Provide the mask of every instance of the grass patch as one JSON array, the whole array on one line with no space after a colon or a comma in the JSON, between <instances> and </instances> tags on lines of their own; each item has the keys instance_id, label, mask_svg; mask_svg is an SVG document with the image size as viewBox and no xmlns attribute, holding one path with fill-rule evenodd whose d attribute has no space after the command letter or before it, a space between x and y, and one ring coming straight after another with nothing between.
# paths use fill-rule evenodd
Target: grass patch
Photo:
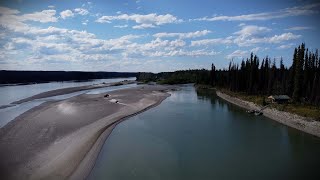
<instances>
[{"instance_id":1,"label":"grass patch","mask_svg":"<svg viewBox=\"0 0 320 180\"><path fill-rule=\"evenodd\" d=\"M268 103L271 107L281 111L283 111L295 114L305 117L313 118L314 119L318 121L320 121L320 107L310 105L300 104L288 103L284 104ZM241 92L233 92L229 90L225 89L220 89L218 90L233 97L236 97L246 101L249 101L259 105L263 106L263 99L267 100L267 96L251 95Z\"/></svg>"},{"instance_id":2,"label":"grass patch","mask_svg":"<svg viewBox=\"0 0 320 180\"><path fill-rule=\"evenodd\" d=\"M320 121L320 108L315 106L310 105L296 104L292 104L288 103L290 104L272 104L271 107L275 108L281 111L284 111L292 113L305 117L309 117L314 119L318 121Z\"/></svg>"},{"instance_id":3,"label":"grass patch","mask_svg":"<svg viewBox=\"0 0 320 180\"><path fill-rule=\"evenodd\" d=\"M221 91L223 93L230 95L230 96L239 98L243 100L252 102L259 105L263 105L263 100L264 96L253 95L249 95L243 92L233 92L229 90L225 89L219 89L219 91Z\"/></svg>"}]
</instances>

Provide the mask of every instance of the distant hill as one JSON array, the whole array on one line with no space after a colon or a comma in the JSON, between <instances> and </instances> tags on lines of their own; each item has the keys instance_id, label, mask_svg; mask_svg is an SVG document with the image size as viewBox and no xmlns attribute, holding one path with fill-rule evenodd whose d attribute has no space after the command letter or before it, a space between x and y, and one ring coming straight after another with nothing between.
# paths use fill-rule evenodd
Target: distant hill
<instances>
[{"instance_id":1,"label":"distant hill","mask_svg":"<svg viewBox=\"0 0 320 180\"><path fill-rule=\"evenodd\" d=\"M0 73L0 84L5 84L28 83L41 83L55 81L71 81L69 80L83 81L93 79L117 78L124 77L136 77L138 73L126 72L92 72L70 71L13 71L1 70Z\"/></svg>"}]
</instances>

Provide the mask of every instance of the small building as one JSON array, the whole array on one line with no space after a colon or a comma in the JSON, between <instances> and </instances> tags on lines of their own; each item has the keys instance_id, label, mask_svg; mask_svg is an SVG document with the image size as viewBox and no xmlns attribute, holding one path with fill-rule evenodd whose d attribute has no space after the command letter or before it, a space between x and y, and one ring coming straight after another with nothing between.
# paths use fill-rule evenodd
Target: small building
<instances>
[{"instance_id":1,"label":"small building","mask_svg":"<svg viewBox=\"0 0 320 180\"><path fill-rule=\"evenodd\" d=\"M279 103L279 104L283 103L287 103L290 99L291 98L287 95L272 95L267 98L273 103Z\"/></svg>"}]
</instances>

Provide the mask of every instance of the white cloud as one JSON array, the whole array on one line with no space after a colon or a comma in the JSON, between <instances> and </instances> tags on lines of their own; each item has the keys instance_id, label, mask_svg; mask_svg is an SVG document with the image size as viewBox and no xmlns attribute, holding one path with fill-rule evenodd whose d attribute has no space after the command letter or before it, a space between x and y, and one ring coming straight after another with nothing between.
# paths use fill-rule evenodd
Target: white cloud
<instances>
[{"instance_id":1,"label":"white cloud","mask_svg":"<svg viewBox=\"0 0 320 180\"><path fill-rule=\"evenodd\" d=\"M153 36L159 38L168 38L177 37L182 39L189 38L194 38L204 36L212 32L208 30L201 30L203 31L199 31L184 33L166 33L166 32L154 34Z\"/></svg>"},{"instance_id":2,"label":"white cloud","mask_svg":"<svg viewBox=\"0 0 320 180\"><path fill-rule=\"evenodd\" d=\"M89 11L87 9L81 8L78 8L74 9L74 12L77 14L84 15L82 16L89 14Z\"/></svg>"},{"instance_id":3,"label":"white cloud","mask_svg":"<svg viewBox=\"0 0 320 180\"><path fill-rule=\"evenodd\" d=\"M148 51L152 51L156 50L160 51L167 50L174 50L177 48L185 46L185 41L179 39L170 41L168 40L163 40L159 38L155 38L157 39L151 41L151 42L143 44L140 44L137 46L136 47L138 51L142 51L143 52Z\"/></svg>"},{"instance_id":4,"label":"white cloud","mask_svg":"<svg viewBox=\"0 0 320 180\"><path fill-rule=\"evenodd\" d=\"M235 33L238 36L231 36L224 38L205 39L199 40L191 41L191 46L202 46L215 45L228 44L226 45L234 44L242 47L243 46L252 46L258 44L276 44L298 39L302 36L301 35L297 35L290 32L288 33L284 33L279 35L267 36L260 36L261 34L256 32L260 32L258 31L253 31L249 30L247 31L239 31Z\"/></svg>"},{"instance_id":5,"label":"white cloud","mask_svg":"<svg viewBox=\"0 0 320 180\"><path fill-rule=\"evenodd\" d=\"M37 21L42 23L53 22L57 22L57 18L55 17L56 11L54 10L44 10L40 12L29 13L31 14L25 14L21 16L20 15L21 21Z\"/></svg>"},{"instance_id":6,"label":"white cloud","mask_svg":"<svg viewBox=\"0 0 320 180\"><path fill-rule=\"evenodd\" d=\"M9 42L5 44L4 47L5 50L8 51L14 50L15 48L14 44L11 42Z\"/></svg>"},{"instance_id":7,"label":"white cloud","mask_svg":"<svg viewBox=\"0 0 320 180\"><path fill-rule=\"evenodd\" d=\"M16 31L20 33L15 38L9 39L5 46L6 49L11 49L10 53L5 51L3 57L14 59L13 52L23 53L26 62L35 64L52 62L56 64L70 62L76 63L81 62L85 63L93 61L113 61L119 59L127 60L130 59L136 59L158 57L189 56L195 57L204 56L212 56L218 54L218 52L204 49L194 50L186 50L186 42L178 37L189 38L202 35L208 33L207 31L195 32L176 35L172 36L178 39L168 40L164 40L157 38L145 43L138 43L133 41L144 36L138 35L128 35L113 39L108 39L106 40L97 38L94 34L84 31L71 30L63 28L52 27L44 28L38 28L24 24L27 31ZM122 62L118 62L117 64L122 64ZM87 21L83 21L85 24Z\"/></svg>"},{"instance_id":8,"label":"white cloud","mask_svg":"<svg viewBox=\"0 0 320 180\"><path fill-rule=\"evenodd\" d=\"M160 25L174 23L178 23L183 21L174 16L170 14L160 15L155 14L157 13L152 13L150 14L143 15L139 14L130 14L132 15L125 14L121 14L114 16L103 16L97 19L96 22L103 23L110 23L115 20L123 20L130 21L134 21L139 25L137 25L132 28L139 29L148 28L152 28Z\"/></svg>"},{"instance_id":9,"label":"white cloud","mask_svg":"<svg viewBox=\"0 0 320 180\"><path fill-rule=\"evenodd\" d=\"M82 23L83 25L87 25L89 21L90 20L86 20L82 21Z\"/></svg>"},{"instance_id":10,"label":"white cloud","mask_svg":"<svg viewBox=\"0 0 320 180\"><path fill-rule=\"evenodd\" d=\"M284 41L287 41L297 39L301 37L301 35L296 35L292 33L288 32L290 33L284 33L280 35L274 35L273 37L269 38L267 38L267 41L271 43L280 43Z\"/></svg>"},{"instance_id":11,"label":"white cloud","mask_svg":"<svg viewBox=\"0 0 320 180\"><path fill-rule=\"evenodd\" d=\"M256 53L262 48L258 47L256 47L252 49L251 48L250 52L255 53Z\"/></svg>"},{"instance_id":12,"label":"white cloud","mask_svg":"<svg viewBox=\"0 0 320 180\"><path fill-rule=\"evenodd\" d=\"M294 26L296 27L291 27L284 30L291 31L296 31L303 30L307 30L314 29L312 27L302 26Z\"/></svg>"},{"instance_id":13,"label":"white cloud","mask_svg":"<svg viewBox=\"0 0 320 180\"><path fill-rule=\"evenodd\" d=\"M245 21L264 20L277 19L281 18L298 16L314 14L318 12L318 9L317 9L320 5L320 3L314 3L316 4L311 4L302 6L298 6L290 8L282 9L278 11L249 14L234 16L228 16L224 15L222 16L206 17L194 19L191 19L191 21Z\"/></svg>"},{"instance_id":14,"label":"white cloud","mask_svg":"<svg viewBox=\"0 0 320 180\"><path fill-rule=\"evenodd\" d=\"M113 27L118 28L127 28L129 26L126 24L124 25L116 25Z\"/></svg>"},{"instance_id":15,"label":"white cloud","mask_svg":"<svg viewBox=\"0 0 320 180\"><path fill-rule=\"evenodd\" d=\"M59 35L67 33L69 31L66 29L53 27L51 26L47 27L49 28L43 28L43 29L31 27L29 27L29 29L26 33L33 35L50 35L54 34Z\"/></svg>"},{"instance_id":16,"label":"white cloud","mask_svg":"<svg viewBox=\"0 0 320 180\"><path fill-rule=\"evenodd\" d=\"M276 48L278 49L288 49L292 47L293 47L294 44L288 44L284 45L281 45Z\"/></svg>"},{"instance_id":17,"label":"white cloud","mask_svg":"<svg viewBox=\"0 0 320 180\"><path fill-rule=\"evenodd\" d=\"M152 24L139 24L141 25L136 25L131 28L136 29L142 29L151 28L155 28L156 26Z\"/></svg>"},{"instance_id":18,"label":"white cloud","mask_svg":"<svg viewBox=\"0 0 320 180\"><path fill-rule=\"evenodd\" d=\"M249 25L247 26L242 26L242 29L241 30L234 33L235 34L243 37L247 37L255 35L259 35L264 33L269 32L272 30L266 27L257 26L253 25Z\"/></svg>"},{"instance_id":19,"label":"white cloud","mask_svg":"<svg viewBox=\"0 0 320 180\"><path fill-rule=\"evenodd\" d=\"M235 51L225 57L228 59L239 58L242 58L248 55L248 51L238 50Z\"/></svg>"},{"instance_id":20,"label":"white cloud","mask_svg":"<svg viewBox=\"0 0 320 180\"><path fill-rule=\"evenodd\" d=\"M70 10L65 10L61 12L60 11L60 15L62 19L65 19L69 17L73 17L74 15L74 13Z\"/></svg>"},{"instance_id":21,"label":"white cloud","mask_svg":"<svg viewBox=\"0 0 320 180\"><path fill-rule=\"evenodd\" d=\"M251 46L256 40L260 40L262 36L263 37L266 37L266 33L272 31L269 28L260 26L252 25L244 25L246 26L241 26L241 30L234 33L232 34L237 35L234 39L234 43L235 43L239 46Z\"/></svg>"},{"instance_id":22,"label":"white cloud","mask_svg":"<svg viewBox=\"0 0 320 180\"><path fill-rule=\"evenodd\" d=\"M78 62L76 61L97 60L103 60L112 59L116 57L111 53L114 50L123 50L132 42L129 40L137 38L140 36L133 35L129 35L114 39L107 40L97 39L94 34L89 33L85 31L80 31L63 29L52 27L49 29L43 29L40 31L42 36L38 36L34 39L27 38L23 37L12 38L10 44L6 47L18 47L22 50L26 50L34 54L30 58L34 59L35 54L36 56L44 61L47 60L54 60L58 59L62 61L71 61ZM52 33L55 35L48 35Z\"/></svg>"},{"instance_id":23,"label":"white cloud","mask_svg":"<svg viewBox=\"0 0 320 180\"><path fill-rule=\"evenodd\" d=\"M208 56L213 56L219 54L219 52L211 51L201 50L197 50L187 51L183 50L179 49L181 50L175 50L166 52L162 51L157 51L150 54L150 57L162 57L179 56L189 56L193 57Z\"/></svg>"},{"instance_id":24,"label":"white cloud","mask_svg":"<svg viewBox=\"0 0 320 180\"><path fill-rule=\"evenodd\" d=\"M11 9L6 7L1 7L0 5L0 14L3 15L11 15L18 14L21 12L15 9Z\"/></svg>"},{"instance_id":25,"label":"white cloud","mask_svg":"<svg viewBox=\"0 0 320 180\"><path fill-rule=\"evenodd\" d=\"M235 51L227 56L228 58L245 56L250 51L260 51L259 47L261 43L269 43L278 44L284 47L283 43L291 43L290 41L301 37L301 35L297 35L290 32L275 35L270 33L271 29L264 27L244 24L239 27L239 30L231 35L233 36L210 39L192 39L206 36L212 32L208 29L190 32L162 32L151 35L128 35L111 39L103 39L90 32L60 28L52 26L45 28L27 22L29 21L44 22L53 22L57 21L55 10L46 10L27 14L23 14L17 10L0 7L0 26L5 30L0 33L0 38L4 37L3 44L3 48L0 52L0 60L5 59L19 59L24 58L22 62L48 65L48 63L65 63L72 62L86 65L94 61L106 66L113 63L119 66L127 64L141 65L149 59L160 59L164 57L183 57L188 56L193 57L210 56L214 56L220 53L211 48L200 46L216 45L220 46L224 44L233 47L234 45L245 46L255 46L247 49ZM182 22L179 19L173 16L150 14L144 15L134 14L130 15L121 14L106 18L104 20L112 22L116 20L131 21L135 23L132 28L148 28L157 27L164 24ZM73 15L67 14L65 18L72 16L81 15L83 11L74 9L70 10ZM124 28L129 26L124 22L116 22L113 27L120 28ZM86 17L79 20L83 25L87 25L88 21ZM76 65L72 64L73 69Z\"/></svg>"},{"instance_id":26,"label":"white cloud","mask_svg":"<svg viewBox=\"0 0 320 180\"><path fill-rule=\"evenodd\" d=\"M4 7L0 7L0 15L1 13L0 20L0 25L4 28L11 30L15 32L20 32L25 33L30 30L30 27L25 23L28 21L32 21L44 23L53 22L57 22L57 18L55 17L56 11L54 10L43 10L43 11L26 14L21 14L20 16L20 12L17 10Z\"/></svg>"},{"instance_id":27,"label":"white cloud","mask_svg":"<svg viewBox=\"0 0 320 180\"><path fill-rule=\"evenodd\" d=\"M234 33L232 34L237 35L233 40L236 45L241 46L251 46L255 44L262 43L280 43L286 41L293 40L297 39L301 37L301 35L296 35L292 33L285 33L278 35L271 36L267 37L267 33L271 32L271 29L266 27L252 25L248 25L246 26L241 26L241 30Z\"/></svg>"},{"instance_id":28,"label":"white cloud","mask_svg":"<svg viewBox=\"0 0 320 180\"><path fill-rule=\"evenodd\" d=\"M238 45L239 46L252 46L256 44L265 43L275 44L282 43L286 41L294 40L300 38L301 36L302 35L298 35L291 33L283 33L283 34L271 36L272 37L252 37L246 38L238 37L234 39L234 43Z\"/></svg>"},{"instance_id":29,"label":"white cloud","mask_svg":"<svg viewBox=\"0 0 320 180\"><path fill-rule=\"evenodd\" d=\"M49 5L48 8L53 9L56 7L53 5Z\"/></svg>"},{"instance_id":30,"label":"white cloud","mask_svg":"<svg viewBox=\"0 0 320 180\"><path fill-rule=\"evenodd\" d=\"M228 37L226 38L221 38L209 39L205 39L193 41L191 41L191 46L201 46L212 45L227 44L232 44L233 42L232 37Z\"/></svg>"}]
</instances>

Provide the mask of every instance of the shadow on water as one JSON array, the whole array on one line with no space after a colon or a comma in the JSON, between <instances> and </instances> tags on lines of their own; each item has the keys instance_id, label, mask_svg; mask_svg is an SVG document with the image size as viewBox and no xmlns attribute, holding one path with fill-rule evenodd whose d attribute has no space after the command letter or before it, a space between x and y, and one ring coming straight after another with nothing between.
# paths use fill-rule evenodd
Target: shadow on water
<instances>
[{"instance_id":1,"label":"shadow on water","mask_svg":"<svg viewBox=\"0 0 320 180\"><path fill-rule=\"evenodd\" d=\"M172 92L170 96L158 106L120 123L114 130L104 145L99 155L95 166L88 179L217 179L320 179L320 173L318 169L320 165L320 143L319 139L287 127L265 117L250 115L240 108L217 98L213 91L197 91L191 86L183 86L181 91Z\"/></svg>"},{"instance_id":2,"label":"shadow on water","mask_svg":"<svg viewBox=\"0 0 320 180\"><path fill-rule=\"evenodd\" d=\"M288 164L288 168L292 168L293 174L286 176L294 179L299 179L307 177L314 179L320 178L320 175L316 169L319 165L320 158L318 158L320 154L319 148L320 142L319 138L300 131L290 127L288 127L280 123L270 119L262 116L263 117L256 117L251 120L264 121L270 125L274 128L279 130L281 142L287 147L287 152L291 159L290 160L292 164ZM240 113L244 114L245 110L221 99L217 96L214 90L200 89L196 90L198 98L204 100L209 100L212 106L218 105L222 109L226 108L230 112L236 114ZM313 161L312 159L319 159Z\"/></svg>"}]
</instances>

